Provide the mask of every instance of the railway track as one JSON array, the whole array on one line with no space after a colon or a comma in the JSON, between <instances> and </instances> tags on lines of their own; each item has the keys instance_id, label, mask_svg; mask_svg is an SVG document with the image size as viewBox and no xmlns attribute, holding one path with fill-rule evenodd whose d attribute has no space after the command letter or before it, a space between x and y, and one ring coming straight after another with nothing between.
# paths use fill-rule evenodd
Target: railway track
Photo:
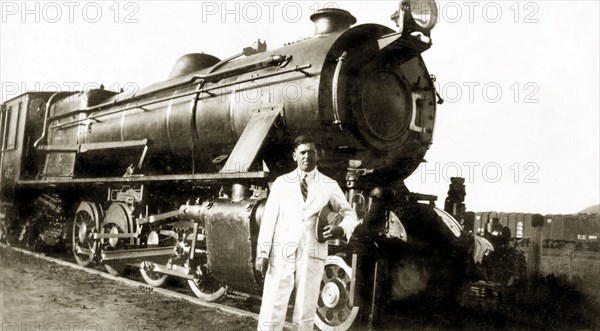
<instances>
[{"instance_id":1,"label":"railway track","mask_svg":"<svg viewBox=\"0 0 600 331\"><path fill-rule=\"evenodd\" d=\"M92 275L101 277L107 285L103 285L104 293L119 293L119 302L126 302L126 311L133 315L138 305L149 314L154 314L155 309L168 311L176 322L182 318L189 318L190 314L197 315L219 315L207 311L215 310L236 318L250 318L242 327L230 328L225 330L238 330L255 329L260 301L253 297L234 292L218 303L203 301L193 296L189 289L176 281L165 283L169 288L156 288L144 283L139 273L128 273L127 277L111 275L96 268L84 267L67 260L71 257L63 251L58 252L48 251L44 254L17 247L0 244L0 249L3 253L2 262L12 262L3 255L14 254L19 259L26 259L33 262L26 262L14 268L17 273L36 264L36 260L43 260L64 270L63 275L70 270L79 270ZM481 310L472 308L455 310L450 309L437 311L413 309L410 313L405 312L409 307L398 306L398 313L387 317L385 322L377 329L390 330L400 327L412 329L451 329L496 328L541 328L549 323L571 327L578 326L585 327L600 325L600 321L591 324L599 310L569 299L580 297L567 288L555 289L546 285L533 291L533 297L546 297L544 300L529 303L529 308L511 307L510 312ZM74 289L77 293L70 296L73 301L81 299L78 303L69 302L78 306L83 303L87 306L84 312L101 305L93 303L99 296L87 292L87 282L83 287ZM141 293L134 298L121 293L123 286L111 286L111 281L131 288L130 292ZM556 302L570 302L567 306L574 305L568 312L550 308L556 306ZM53 296L52 292L62 291L62 285L50 285L56 287L43 290L46 298ZM185 312L173 309L172 299L182 301ZM43 279L48 276L41 270L35 270L28 273ZM213 330L215 325L198 328L195 323L193 327L178 328L182 330L197 329ZM148 307L148 300L166 301ZM79 273L72 273L73 278L81 279L87 277ZM70 284L71 280L58 278L59 284ZM568 317L576 313L582 316L580 320ZM113 298L108 301L101 295L99 300L112 303ZM294 330L293 326L287 322L286 329ZM155 330L173 329L163 326ZM147 330L140 325L136 330ZM547 307L543 311L534 307ZM43 305L37 304L35 310ZM156 317L159 321L164 315ZM599 302L591 298L598 306ZM143 320L146 323L156 322Z\"/></svg>"},{"instance_id":2,"label":"railway track","mask_svg":"<svg viewBox=\"0 0 600 331\"><path fill-rule=\"evenodd\" d=\"M242 293L234 292L227 295L227 298L222 301L224 303L209 302L199 299L185 292L185 288L171 285L166 288L153 287L136 279L137 278L141 279L138 273L129 273L131 277L118 276L114 276L104 271L88 267L83 267L75 263L70 262L63 259L59 256L51 256L43 253L30 251L26 249L0 243L0 248L13 251L31 258L42 260L71 269L83 271L87 273L143 291L156 293L165 297L183 301L195 305L215 309L230 315L242 317L249 317L258 321L258 314L247 309L241 309L240 306L245 306L252 310L252 304L248 304L248 301L254 301L254 303L259 305L258 298L249 296ZM286 329L293 329L292 323L286 323Z\"/></svg>"}]
</instances>

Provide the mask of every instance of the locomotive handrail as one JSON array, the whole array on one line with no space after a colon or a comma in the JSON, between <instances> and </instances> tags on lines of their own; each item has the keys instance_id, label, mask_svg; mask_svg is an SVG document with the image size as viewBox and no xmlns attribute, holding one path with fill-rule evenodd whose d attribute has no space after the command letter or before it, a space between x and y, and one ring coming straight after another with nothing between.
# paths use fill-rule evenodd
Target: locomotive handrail
<instances>
[{"instance_id":1,"label":"locomotive handrail","mask_svg":"<svg viewBox=\"0 0 600 331\"><path fill-rule=\"evenodd\" d=\"M421 133L427 132L425 131L427 130L423 127L419 126L416 124L418 107L419 103L417 102L423 98L421 93L413 92L411 94L412 103L411 120L410 119L409 129L416 132Z\"/></svg>"},{"instance_id":2,"label":"locomotive handrail","mask_svg":"<svg viewBox=\"0 0 600 331\"><path fill-rule=\"evenodd\" d=\"M333 124L339 126L340 131L342 131L342 124L340 118L338 104L338 99L337 90L339 78L342 66L348 53L345 50L337 60L337 63L332 81L332 101L333 113L334 119Z\"/></svg>"},{"instance_id":3,"label":"locomotive handrail","mask_svg":"<svg viewBox=\"0 0 600 331\"><path fill-rule=\"evenodd\" d=\"M165 97L144 103L123 108L110 112L87 117L87 118L64 123L51 127L54 128L60 128L68 126L77 125L86 120L91 120L96 118L110 115L129 110L139 108L158 103L179 98L185 97L196 94L204 93L211 94L210 91L220 89L238 84L255 81L268 78L279 75L281 75L296 71L301 72L305 75L310 75L310 73L305 72L304 69L308 69L313 66L310 64L304 64L288 69L272 73L257 77L254 77L230 83L215 86L178 95ZM80 110L76 111L76 113L83 112Z\"/></svg>"},{"instance_id":4,"label":"locomotive handrail","mask_svg":"<svg viewBox=\"0 0 600 331\"><path fill-rule=\"evenodd\" d=\"M46 106L44 118L43 130L42 134L39 139L34 142L33 146L36 148L39 142L43 139L44 139L47 133L47 129L48 127L47 123L48 119L49 111L51 104L54 98L60 94L64 94L71 95L78 93L79 92L55 92L49 99L46 104Z\"/></svg>"},{"instance_id":5,"label":"locomotive handrail","mask_svg":"<svg viewBox=\"0 0 600 331\"><path fill-rule=\"evenodd\" d=\"M251 172L213 173L182 174L180 175L151 175L135 177L89 177L83 178L61 177L49 177L39 180L18 180L18 185L28 185L32 186L39 185L53 185L58 183L69 184L96 183L136 183L168 181L213 181L220 180L259 179L269 178L271 173L263 171L255 171Z\"/></svg>"},{"instance_id":6,"label":"locomotive handrail","mask_svg":"<svg viewBox=\"0 0 600 331\"><path fill-rule=\"evenodd\" d=\"M85 153L89 151L105 149L115 149L148 146L148 139L142 139L140 140L130 140L115 142L86 143L79 144L57 145L46 145L38 147L40 150L49 151L72 152Z\"/></svg>"},{"instance_id":7,"label":"locomotive handrail","mask_svg":"<svg viewBox=\"0 0 600 331\"><path fill-rule=\"evenodd\" d=\"M277 66L290 57L286 55L272 55L266 60L227 70L209 74L196 74L190 77L186 80L182 82L164 87L150 92L134 96L130 98L116 101L103 103L95 106L80 109L70 112L58 115L50 118L51 121L72 116L81 113L97 111L109 106L114 106L125 103L136 101L150 94L154 94L182 87L193 83L198 80L209 81L218 81L228 77L234 76L243 73L261 69L271 66ZM144 104L133 107L136 108L147 104ZM167 100L173 99L170 96Z\"/></svg>"}]
</instances>

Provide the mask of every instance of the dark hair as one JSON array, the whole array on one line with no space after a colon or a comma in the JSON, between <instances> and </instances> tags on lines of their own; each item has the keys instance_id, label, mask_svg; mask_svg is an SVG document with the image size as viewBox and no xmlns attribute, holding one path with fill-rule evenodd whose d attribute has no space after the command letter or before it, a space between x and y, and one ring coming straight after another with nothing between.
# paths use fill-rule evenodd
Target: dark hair
<instances>
[{"instance_id":1,"label":"dark hair","mask_svg":"<svg viewBox=\"0 0 600 331\"><path fill-rule=\"evenodd\" d=\"M315 140L309 137L304 135L299 135L301 136L296 137L293 142L293 149L295 150L299 145L306 144L312 144L316 145Z\"/></svg>"}]
</instances>

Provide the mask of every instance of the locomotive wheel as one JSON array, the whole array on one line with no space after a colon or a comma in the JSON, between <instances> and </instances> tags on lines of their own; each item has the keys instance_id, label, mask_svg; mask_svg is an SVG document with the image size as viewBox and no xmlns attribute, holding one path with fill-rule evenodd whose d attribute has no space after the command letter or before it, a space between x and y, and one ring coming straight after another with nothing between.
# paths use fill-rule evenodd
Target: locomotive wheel
<instances>
[{"instance_id":1,"label":"locomotive wheel","mask_svg":"<svg viewBox=\"0 0 600 331\"><path fill-rule=\"evenodd\" d=\"M210 275L208 276L202 276L196 273L196 277L192 280L188 280L188 284L190 288L197 297L203 300L210 302L218 301L220 299L224 297L227 292L227 287L221 285L216 278Z\"/></svg>"},{"instance_id":2,"label":"locomotive wheel","mask_svg":"<svg viewBox=\"0 0 600 331\"><path fill-rule=\"evenodd\" d=\"M133 226L129 208L125 203L113 203L107 211L102 223L101 232L114 234L123 233L129 233ZM129 238L112 238L108 239L102 239L101 242L104 248L108 250L117 250L126 248L127 244L130 240ZM121 275L125 271L126 265L124 262L116 260L104 262L105 269L112 275L117 276Z\"/></svg>"},{"instance_id":3,"label":"locomotive wheel","mask_svg":"<svg viewBox=\"0 0 600 331\"><path fill-rule=\"evenodd\" d=\"M320 295L318 301L315 323L320 330L329 330L333 329L343 331L348 330L354 322L358 314L358 307L354 307L350 306L350 298L351 278L352 270L340 256L328 256L325 261L324 273L321 283Z\"/></svg>"},{"instance_id":4,"label":"locomotive wheel","mask_svg":"<svg viewBox=\"0 0 600 331\"><path fill-rule=\"evenodd\" d=\"M141 263L145 266L139 269L142 277L147 284L156 287L162 287L165 283L169 275L159 273L152 271L152 264L148 262ZM146 265L149 268L145 268Z\"/></svg>"},{"instance_id":5,"label":"locomotive wheel","mask_svg":"<svg viewBox=\"0 0 600 331\"><path fill-rule=\"evenodd\" d=\"M74 258L78 264L84 267L88 266L93 260L96 247L96 242L91 239L91 234L98 231L101 212L101 208L94 203L83 201L80 204L76 212L72 230L72 241Z\"/></svg>"},{"instance_id":6,"label":"locomotive wheel","mask_svg":"<svg viewBox=\"0 0 600 331\"><path fill-rule=\"evenodd\" d=\"M104 262L104 266L108 273L114 276L118 276L123 274L127 265L123 263L116 260L112 260L114 261ZM103 225L102 229L102 233L110 233L115 234L120 233L124 233L121 228L116 225L112 224ZM107 239L111 241L115 239ZM117 248L116 243L114 248Z\"/></svg>"}]
</instances>

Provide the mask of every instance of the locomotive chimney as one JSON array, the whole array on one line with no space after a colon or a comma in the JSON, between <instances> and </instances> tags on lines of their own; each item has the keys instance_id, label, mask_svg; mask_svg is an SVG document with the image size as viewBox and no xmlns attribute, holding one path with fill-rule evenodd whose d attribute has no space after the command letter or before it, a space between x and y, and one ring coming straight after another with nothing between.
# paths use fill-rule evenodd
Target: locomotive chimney
<instances>
[{"instance_id":1,"label":"locomotive chimney","mask_svg":"<svg viewBox=\"0 0 600 331\"><path fill-rule=\"evenodd\" d=\"M319 10L310 16L310 18L315 24L315 35L332 33L349 29L351 25L356 24L356 18L351 14L345 10L334 8L324 8Z\"/></svg>"}]
</instances>

